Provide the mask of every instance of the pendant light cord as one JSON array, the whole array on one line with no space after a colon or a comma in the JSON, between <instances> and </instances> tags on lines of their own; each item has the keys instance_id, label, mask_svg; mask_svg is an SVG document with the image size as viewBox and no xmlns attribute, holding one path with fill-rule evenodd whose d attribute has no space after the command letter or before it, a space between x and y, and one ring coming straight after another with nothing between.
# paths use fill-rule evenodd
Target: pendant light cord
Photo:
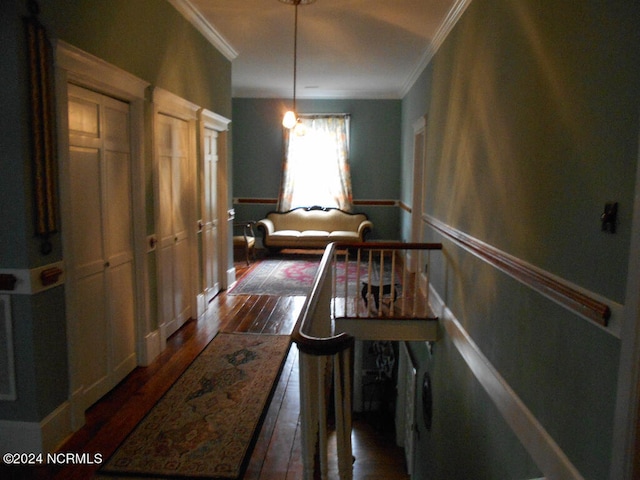
<instances>
[{"instance_id":1,"label":"pendant light cord","mask_svg":"<svg viewBox=\"0 0 640 480\"><path fill-rule=\"evenodd\" d=\"M298 6L301 0L297 0L295 3L294 29L294 61L293 84L293 111L297 113L296 106L296 95L297 73L297 42L298 20Z\"/></svg>"}]
</instances>

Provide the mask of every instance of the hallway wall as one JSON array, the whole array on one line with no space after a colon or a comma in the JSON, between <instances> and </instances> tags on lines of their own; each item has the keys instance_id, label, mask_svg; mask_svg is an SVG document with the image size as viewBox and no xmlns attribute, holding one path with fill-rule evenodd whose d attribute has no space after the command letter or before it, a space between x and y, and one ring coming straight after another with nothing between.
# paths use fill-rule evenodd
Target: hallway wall
<instances>
[{"instance_id":1,"label":"hallway wall","mask_svg":"<svg viewBox=\"0 0 640 480\"><path fill-rule=\"evenodd\" d=\"M558 305L480 260L424 224L426 241L443 241L445 250L430 272L434 289L484 355L586 478L606 480L610 463L620 344L620 312L624 306L638 152L640 71L640 4L631 0L606 4L594 1L551 2L494 0L474 0L414 87L403 100L403 199L410 200L412 155L412 122L427 114L426 211L429 216L600 298L615 310L609 327L604 329ZM431 353L424 344L411 344L423 371L429 371L434 381L434 427L429 433L421 421L416 478L440 479L461 478L487 479L540 477L539 471L458 351L450 335L445 331ZM599 219L606 202L619 202L619 222L616 234L601 232ZM409 234L409 214L403 216L403 235Z\"/></svg>"},{"instance_id":2,"label":"hallway wall","mask_svg":"<svg viewBox=\"0 0 640 480\"><path fill-rule=\"evenodd\" d=\"M231 116L231 63L168 2L153 0L117 0L90 2L79 0L38 1L41 8L39 19L53 43L58 39L93 55L155 86L159 86L205 108L227 117ZM62 260L61 236L67 233L63 224L52 238L53 250L47 255L40 253L40 242L34 235L30 132L28 118L29 101L26 46L23 18L29 14L26 0L8 0L0 3L0 39L3 46L0 68L3 80L0 92L3 108L0 142L4 153L0 156L0 225L0 268L28 270ZM30 433L39 430L44 419L68 400L69 392L64 285L44 292L32 295L10 294L10 300L15 356L17 400L0 401L0 422L24 422L24 430ZM146 145L147 201L147 233L154 233L150 145ZM150 277L148 295L154 316L155 279ZM0 427L0 445L4 439ZM151 263L148 271L156 272Z\"/></svg>"}]
</instances>

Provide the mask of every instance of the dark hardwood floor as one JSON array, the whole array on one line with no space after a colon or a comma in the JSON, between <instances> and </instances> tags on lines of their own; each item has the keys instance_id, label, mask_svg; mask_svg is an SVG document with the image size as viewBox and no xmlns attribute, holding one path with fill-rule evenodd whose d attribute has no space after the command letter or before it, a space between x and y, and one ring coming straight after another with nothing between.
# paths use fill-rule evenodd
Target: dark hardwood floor
<instances>
[{"instance_id":1,"label":"dark hardwood floor","mask_svg":"<svg viewBox=\"0 0 640 480\"><path fill-rule=\"evenodd\" d=\"M189 321L168 340L166 349L150 366L137 368L121 383L86 412L86 424L59 448L60 452L100 454L105 461L219 331L230 332L290 334L303 304L305 297L232 296L222 292L212 302L212 308L206 318ZM297 350L294 344L287 359L243 478L247 480L296 480L302 478L302 462L300 448L300 436ZM385 480L407 479L403 450L395 445L392 434L379 430L379 419L369 421L365 418L355 418L353 431L354 479ZM34 469L0 469L0 477L11 479L44 479L77 480L94 478L100 465L81 465L58 467L47 466ZM330 458L330 478L337 478L334 458ZM238 278L248 270L240 261L236 266Z\"/></svg>"}]
</instances>

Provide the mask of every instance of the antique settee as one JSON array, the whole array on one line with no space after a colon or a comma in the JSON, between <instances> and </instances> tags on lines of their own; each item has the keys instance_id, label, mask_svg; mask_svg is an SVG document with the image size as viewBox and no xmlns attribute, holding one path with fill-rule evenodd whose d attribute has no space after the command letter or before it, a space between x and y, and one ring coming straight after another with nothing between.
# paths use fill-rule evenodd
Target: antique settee
<instances>
[{"instance_id":1,"label":"antique settee","mask_svg":"<svg viewBox=\"0 0 640 480\"><path fill-rule=\"evenodd\" d=\"M313 207L300 207L284 212L271 212L256 224L258 230L262 235L262 242L267 249L274 250L285 248L323 248L331 242L348 242L353 243L365 241L365 237L373 228L373 224L364 213L350 213L335 208Z\"/></svg>"}]
</instances>

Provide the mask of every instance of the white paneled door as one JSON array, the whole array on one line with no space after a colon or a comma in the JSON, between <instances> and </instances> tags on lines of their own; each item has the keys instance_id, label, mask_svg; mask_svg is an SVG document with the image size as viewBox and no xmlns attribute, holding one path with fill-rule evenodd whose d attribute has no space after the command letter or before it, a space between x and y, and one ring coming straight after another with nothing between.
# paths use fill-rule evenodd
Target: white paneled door
<instances>
[{"instance_id":1,"label":"white paneled door","mask_svg":"<svg viewBox=\"0 0 640 480\"><path fill-rule=\"evenodd\" d=\"M191 135L189 122L163 113L156 113L156 137L159 216L158 232L160 304L160 323L165 340L192 316L192 276L191 241L188 228L191 218L193 187L195 171L192 167Z\"/></svg>"},{"instance_id":2,"label":"white paneled door","mask_svg":"<svg viewBox=\"0 0 640 480\"><path fill-rule=\"evenodd\" d=\"M205 299L208 304L220 290L218 255L219 236L218 219L218 205L217 198L218 194L217 183L218 159L217 146L218 132L208 128L203 128L203 161L204 191L203 224L202 228L203 236L203 271Z\"/></svg>"},{"instance_id":3,"label":"white paneled door","mask_svg":"<svg viewBox=\"0 0 640 480\"><path fill-rule=\"evenodd\" d=\"M72 345L71 366L72 390L81 397L85 408L94 402L111 389L136 366L134 287L134 262L132 232L131 149L129 104L95 92L69 84L68 95L69 159L65 182L68 189L68 218L64 218L70 236L67 257L70 279L69 306Z\"/></svg>"}]
</instances>

